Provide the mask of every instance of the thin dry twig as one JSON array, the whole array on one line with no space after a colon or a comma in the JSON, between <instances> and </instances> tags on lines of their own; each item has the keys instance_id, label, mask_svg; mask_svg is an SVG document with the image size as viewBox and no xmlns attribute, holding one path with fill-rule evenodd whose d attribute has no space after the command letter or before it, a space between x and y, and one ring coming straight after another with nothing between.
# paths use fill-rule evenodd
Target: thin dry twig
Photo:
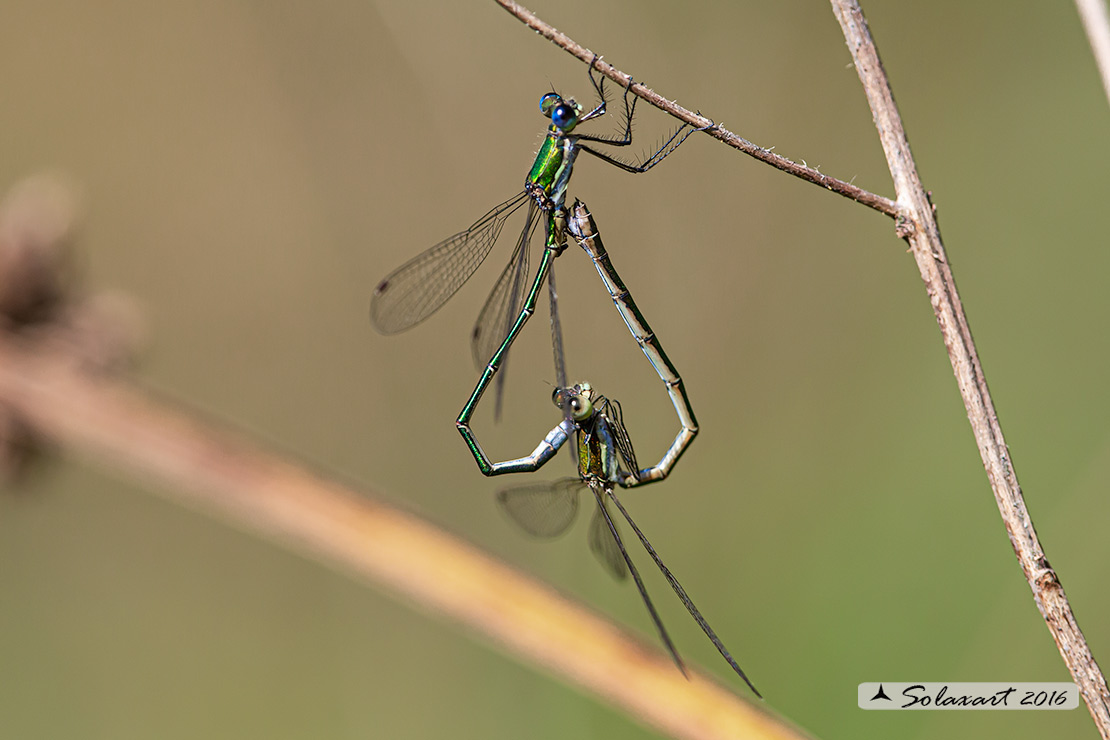
<instances>
[{"instance_id":1,"label":"thin dry twig","mask_svg":"<svg viewBox=\"0 0 1110 740\"><path fill-rule=\"evenodd\" d=\"M39 329L32 339L0 330L0 409L20 420L39 438L96 461L108 461L128 472L152 479L154 490L335 568L348 572L482 633L524 661L543 665L588 695L600 695L644 724L673 737L706 740L741 737L795 739L805 736L766 710L741 700L712 680L694 672L687 681L663 652L629 636L614 624L421 519L255 447L239 437L171 407L104 373L90 373L68 342Z\"/></svg>"},{"instance_id":2,"label":"thin dry twig","mask_svg":"<svg viewBox=\"0 0 1110 740\"><path fill-rule=\"evenodd\" d=\"M1093 52L1108 101L1110 101L1110 16L1107 11L1105 0L1075 0L1083 25Z\"/></svg>"},{"instance_id":3,"label":"thin dry twig","mask_svg":"<svg viewBox=\"0 0 1110 740\"><path fill-rule=\"evenodd\" d=\"M629 89L634 94L652 105L697 128L709 127L705 133L763 162L802 179L837 193L893 217L899 216L898 205L889 199L875 194L774 153L739 136L700 114L689 110L663 97L641 83L633 83ZM595 54L540 19L530 11L512 0L495 0L504 8L542 36L588 64L596 60L595 69L624 88L633 78L599 58Z\"/></svg>"},{"instance_id":4,"label":"thin dry twig","mask_svg":"<svg viewBox=\"0 0 1110 740\"><path fill-rule=\"evenodd\" d=\"M862 11L855 0L830 0L844 34L868 100L906 220L901 229L909 243L934 310L986 471L1013 547L1039 609L1075 682L1103 738L1110 738L1110 690L1076 622L1059 579L1046 558L1029 515L986 382L928 196L920 180L890 87Z\"/></svg>"}]
</instances>

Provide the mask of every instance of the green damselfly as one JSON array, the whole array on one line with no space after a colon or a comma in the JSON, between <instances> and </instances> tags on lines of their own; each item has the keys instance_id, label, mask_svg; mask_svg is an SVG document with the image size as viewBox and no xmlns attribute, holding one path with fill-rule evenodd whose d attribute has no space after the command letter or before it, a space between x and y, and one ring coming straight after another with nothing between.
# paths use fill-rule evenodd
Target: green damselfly
<instances>
[{"instance_id":1,"label":"green damselfly","mask_svg":"<svg viewBox=\"0 0 1110 740\"><path fill-rule=\"evenodd\" d=\"M571 435L575 433L578 458L578 477L505 489L497 493L497 500L513 521L534 536L551 538L560 535L568 529L576 516L580 493L588 487L598 506L589 528L588 546L608 571L620 581L631 574L662 642L681 671L686 674L685 666L672 641L621 538L617 525L607 505L611 502L629 524L657 567L701 629L732 668L757 695L761 696L625 508L615 493L616 486L625 487L641 483L638 465L619 402L600 395L586 383L555 390L554 401L570 415L549 433L533 455L544 462L552 457Z\"/></svg>"},{"instance_id":2,"label":"green damselfly","mask_svg":"<svg viewBox=\"0 0 1110 740\"><path fill-rule=\"evenodd\" d=\"M378 330L387 334L403 331L427 318L457 292L489 254L507 219L524 206L525 221L507 266L502 271L480 313L471 336L472 355L482 375L455 423L483 472L490 474L468 424L477 404L502 365L515 338L531 316L553 260L566 248L566 191L578 153L584 152L631 173L647 172L678 147L695 130L683 125L652 155L635 164L596 149L595 145L626 146L632 144L632 124L637 98L629 96L630 80L625 90L623 134L619 137L572 133L577 126L606 114L605 80L594 77L595 57L587 73L600 102L585 114L581 105L552 91L540 99L540 111L552 121L526 180L524 190L488 212L468 229L446 239L397 269L378 284L371 300L371 319ZM542 221L545 233L543 257L530 286L526 286L531 238Z\"/></svg>"}]
</instances>

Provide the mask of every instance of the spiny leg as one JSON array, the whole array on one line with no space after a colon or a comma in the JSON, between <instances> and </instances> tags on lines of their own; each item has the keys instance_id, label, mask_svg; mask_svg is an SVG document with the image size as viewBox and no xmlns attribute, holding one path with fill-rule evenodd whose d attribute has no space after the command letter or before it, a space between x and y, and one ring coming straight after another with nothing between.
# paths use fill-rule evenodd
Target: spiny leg
<instances>
[{"instance_id":1,"label":"spiny leg","mask_svg":"<svg viewBox=\"0 0 1110 740\"><path fill-rule=\"evenodd\" d=\"M579 118L580 123L605 115L607 108L607 97L604 86L606 78L602 75L600 85L594 76L594 69L597 61L601 58L595 53L588 69L588 75L591 82L600 101L593 110Z\"/></svg>"},{"instance_id":2,"label":"spiny leg","mask_svg":"<svg viewBox=\"0 0 1110 740\"><path fill-rule=\"evenodd\" d=\"M686 130L689 124L683 123L656 151L639 163L632 163L600 151L584 144L578 144L579 148L625 171L639 173L648 171L681 145L692 133L713 127ZM589 142L621 147L632 145L632 122L639 96L630 95L633 79L629 77L623 95L624 111L624 131L620 137L586 134L580 134L576 137L579 142ZM605 115L607 107L607 100L604 87L606 79L604 75L600 75L600 81L593 75L599 57L595 54L588 69L588 75L601 102L591 111L580 119L580 123Z\"/></svg>"},{"instance_id":3,"label":"spiny leg","mask_svg":"<svg viewBox=\"0 0 1110 740\"><path fill-rule=\"evenodd\" d=\"M693 133L706 130L712 126L696 129L687 130L688 124L684 123L652 154L639 163L628 162L585 145L579 145L579 149L592 155L624 171L636 174L647 172L672 153ZM600 137L588 140L620 146L632 143L629 134L629 140L625 142L609 141ZM584 135L578 139L587 139Z\"/></svg>"},{"instance_id":4,"label":"spiny leg","mask_svg":"<svg viewBox=\"0 0 1110 740\"><path fill-rule=\"evenodd\" d=\"M637 96L631 96L631 104L629 100L633 79L630 77L625 87L623 98L624 110L624 133L619 137L582 134L578 136L579 140L607 144L615 146L626 146L632 144L632 121L638 98ZM591 64L588 73L601 102L595 109L581 119L580 123L602 115L607 111L607 101L604 89L606 79L602 74L600 84L594 76L594 67L598 58L595 54L594 60Z\"/></svg>"}]
</instances>

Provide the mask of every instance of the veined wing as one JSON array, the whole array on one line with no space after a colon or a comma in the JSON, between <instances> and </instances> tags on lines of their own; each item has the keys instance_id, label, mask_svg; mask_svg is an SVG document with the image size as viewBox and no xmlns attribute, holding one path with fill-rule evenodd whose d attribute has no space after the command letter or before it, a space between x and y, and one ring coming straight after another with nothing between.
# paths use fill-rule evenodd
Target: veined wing
<instances>
[{"instance_id":1,"label":"veined wing","mask_svg":"<svg viewBox=\"0 0 1110 740\"><path fill-rule=\"evenodd\" d=\"M531 535L547 538L555 537L566 531L574 521L578 508L579 492L586 485L578 478L566 478L558 481L527 485L501 490L496 495L498 503L514 522Z\"/></svg>"},{"instance_id":2,"label":"veined wing","mask_svg":"<svg viewBox=\"0 0 1110 740\"><path fill-rule=\"evenodd\" d=\"M519 236L511 258L492 289L476 321L471 338L472 352L476 368L481 369L487 364L508 334L519 314L526 297L529 259L529 243L538 225L542 220L541 213L534 200L529 199L525 224Z\"/></svg>"},{"instance_id":3,"label":"veined wing","mask_svg":"<svg viewBox=\"0 0 1110 740\"><path fill-rule=\"evenodd\" d=\"M638 480L640 471L633 446L623 420L623 413L620 403L614 399L606 399L606 405L603 412L608 420L610 429L615 443L627 469Z\"/></svg>"},{"instance_id":4,"label":"veined wing","mask_svg":"<svg viewBox=\"0 0 1110 740\"><path fill-rule=\"evenodd\" d=\"M651 544L611 489L607 489L607 495L612 500L626 520L635 532L638 538L667 581L695 621L732 668L747 684L756 695L763 698L729 652L715 632L694 604L680 583L663 562Z\"/></svg>"},{"instance_id":5,"label":"veined wing","mask_svg":"<svg viewBox=\"0 0 1110 740\"><path fill-rule=\"evenodd\" d=\"M439 308L464 284L486 257L496 241L507 218L527 201L533 201L527 193L522 192L497 206L466 230L452 236L409 261L382 280L375 289L372 297L370 313L373 324L381 333L390 334L400 332L422 321Z\"/></svg>"},{"instance_id":6,"label":"veined wing","mask_svg":"<svg viewBox=\"0 0 1110 740\"><path fill-rule=\"evenodd\" d=\"M607 558L613 556L622 561L621 573L625 575L630 571L642 600L649 613L659 635L666 648L683 675L687 675L686 668L662 622L661 618L648 594L642 579L627 551L606 505L605 497L607 496L620 506L619 502L614 496L611 488L599 485L590 485L598 505L598 512L591 527L590 538L591 549L601 557ZM606 549L603 557L601 547L600 538L606 534L615 547ZM616 566L611 562L606 561L606 565L612 570Z\"/></svg>"},{"instance_id":7,"label":"veined wing","mask_svg":"<svg viewBox=\"0 0 1110 740\"><path fill-rule=\"evenodd\" d=\"M626 564L627 559L616 526L608 512L603 498L597 497L598 507L591 521L588 534L588 543L590 549L610 574L617 580L623 581L627 578L629 570Z\"/></svg>"}]
</instances>

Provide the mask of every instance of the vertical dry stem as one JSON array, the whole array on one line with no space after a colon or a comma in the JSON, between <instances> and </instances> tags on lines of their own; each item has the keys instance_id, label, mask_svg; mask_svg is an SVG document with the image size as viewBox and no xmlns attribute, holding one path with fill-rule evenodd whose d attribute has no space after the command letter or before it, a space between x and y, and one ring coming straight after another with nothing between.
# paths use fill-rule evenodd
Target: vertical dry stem
<instances>
[{"instance_id":1,"label":"vertical dry stem","mask_svg":"<svg viewBox=\"0 0 1110 740\"><path fill-rule=\"evenodd\" d=\"M950 268L930 202L918 176L898 111L876 48L859 5L853 0L830 0L842 28L867 97L887 160L903 215L898 228L908 240L934 310L986 471L1013 547L1037 604L1066 664L1073 677L1103 738L1110 738L1110 692L1078 626L1059 579L1047 561L1027 511Z\"/></svg>"}]
</instances>

